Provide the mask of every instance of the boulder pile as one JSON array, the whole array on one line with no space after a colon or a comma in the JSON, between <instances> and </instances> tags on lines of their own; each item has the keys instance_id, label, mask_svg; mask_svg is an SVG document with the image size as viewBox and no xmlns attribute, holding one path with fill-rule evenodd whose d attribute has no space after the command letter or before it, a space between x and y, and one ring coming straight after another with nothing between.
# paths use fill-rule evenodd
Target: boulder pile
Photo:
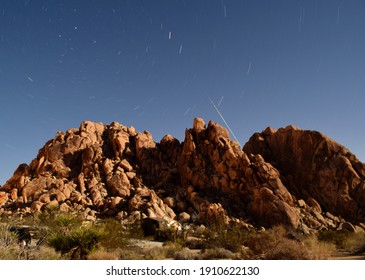
<instances>
[{"instance_id":1,"label":"boulder pile","mask_svg":"<svg viewBox=\"0 0 365 280\"><path fill-rule=\"evenodd\" d=\"M115 217L125 225L147 218L158 220L177 228L184 224L208 224L214 221L229 223L238 223L244 227L267 227L280 224L307 232L320 229L344 229L354 231L365 230L365 166L345 148L318 132L301 130L292 126L276 130L269 128L253 135L242 150L236 141L230 140L228 130L211 120L206 126L204 119L196 118L191 129L187 129L183 143L168 134L157 144L149 132L138 133L133 127L127 127L115 122L108 125L86 121L81 123L80 127L57 133L54 139L47 142L30 164L21 164L10 179L0 189L0 210L2 214L29 213L53 209L66 212L77 211L89 220L105 217Z\"/></svg>"}]
</instances>

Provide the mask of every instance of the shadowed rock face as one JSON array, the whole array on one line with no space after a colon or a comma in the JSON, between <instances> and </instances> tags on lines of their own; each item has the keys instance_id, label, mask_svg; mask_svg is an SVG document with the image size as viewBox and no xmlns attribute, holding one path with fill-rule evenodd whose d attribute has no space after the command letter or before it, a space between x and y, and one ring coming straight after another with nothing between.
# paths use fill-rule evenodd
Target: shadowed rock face
<instances>
[{"instance_id":1,"label":"shadowed rock face","mask_svg":"<svg viewBox=\"0 0 365 280\"><path fill-rule=\"evenodd\" d=\"M166 136L157 144L149 132L139 133L132 127L126 127L115 122L109 125L87 121L82 123L79 128L57 133L53 140L48 141L31 163L20 165L13 175L0 190L0 210L7 213L41 211L48 207L56 207L61 211L77 211L83 213L86 219L91 220L104 216L114 216L124 224L147 218L159 220L172 227L180 228L179 221L186 223L209 223L215 220L221 220L227 223L239 223L245 227L280 224L305 230L324 228L339 228L346 220L359 224L364 221L364 165L343 147L317 132L300 130L294 127L289 127L276 131L270 128L261 133L254 134L242 151L236 142L231 140L225 128L211 121L206 125L203 119L196 118L192 129L187 129L182 143L170 135Z\"/></svg>"},{"instance_id":2,"label":"shadowed rock face","mask_svg":"<svg viewBox=\"0 0 365 280\"><path fill-rule=\"evenodd\" d=\"M318 203L323 211L332 213L354 222L363 221L365 212L365 166L352 154L345 148L324 135L315 131L301 130L292 126L275 131L271 127L260 133L254 134L246 144L243 149L246 153L261 154L265 160L269 162L278 169L281 178L290 192L298 199L302 199L308 203Z\"/></svg>"}]
</instances>

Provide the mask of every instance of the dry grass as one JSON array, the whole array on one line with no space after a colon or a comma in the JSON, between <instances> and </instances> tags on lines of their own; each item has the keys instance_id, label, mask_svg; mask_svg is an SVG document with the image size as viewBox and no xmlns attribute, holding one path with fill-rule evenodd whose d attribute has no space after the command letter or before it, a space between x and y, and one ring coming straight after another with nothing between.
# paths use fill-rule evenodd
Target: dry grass
<instances>
[{"instance_id":1,"label":"dry grass","mask_svg":"<svg viewBox=\"0 0 365 280\"><path fill-rule=\"evenodd\" d=\"M280 260L306 260L329 259L337 249L334 245L324 241L320 241L314 236L302 236L296 237L292 234L288 234L284 227L280 226L276 226L269 230L261 233L249 240L248 247L251 249L255 256L263 259Z\"/></svg>"},{"instance_id":2,"label":"dry grass","mask_svg":"<svg viewBox=\"0 0 365 280\"><path fill-rule=\"evenodd\" d=\"M18 243L18 239L16 234L8 231L9 225L5 224L0 224L0 259L3 260L54 260L61 259L61 255L56 252L53 248L46 246L34 247L29 249L27 248L21 248Z\"/></svg>"},{"instance_id":3,"label":"dry grass","mask_svg":"<svg viewBox=\"0 0 365 280\"><path fill-rule=\"evenodd\" d=\"M175 253L174 259L177 260L193 260L198 258L198 253L195 252L188 248L182 248L181 250Z\"/></svg>"},{"instance_id":4,"label":"dry grass","mask_svg":"<svg viewBox=\"0 0 365 280\"><path fill-rule=\"evenodd\" d=\"M199 259L206 260L223 260L223 259L227 260L236 259L238 255L229 250L224 248L211 248L213 249L208 249L204 250L202 254L199 257Z\"/></svg>"},{"instance_id":5,"label":"dry grass","mask_svg":"<svg viewBox=\"0 0 365 280\"><path fill-rule=\"evenodd\" d=\"M59 236L59 240L65 240L65 236L73 236L72 233L85 233L77 236L84 238L77 241L81 244L87 243L81 241L90 239L86 233L99 233L92 241L92 246L85 253L85 258L92 260L154 260L173 259L182 260L205 259L274 259L278 260L303 259L316 260L329 259L341 252L353 254L365 252L365 234L334 231L324 231L314 235L302 235L295 232L289 232L282 226L277 226L262 232L250 231L233 224L228 225L219 221L209 224L203 233L199 233L199 237L190 236L186 239L179 239L166 242L162 247L153 247L134 244L132 240L143 239L141 230L137 225L130 227L125 227L115 220L108 219L86 224L76 217L69 214L56 214L48 215L47 213L39 218L33 218L28 220L8 219L0 221L0 259L9 260L24 260L28 259L45 260L53 260L71 258L66 254L62 255L49 246L56 232ZM29 249L23 249L19 246L16 234L9 232L9 226L16 224L27 225L36 230L34 239L45 240L40 246L34 246Z\"/></svg>"},{"instance_id":6,"label":"dry grass","mask_svg":"<svg viewBox=\"0 0 365 280\"><path fill-rule=\"evenodd\" d=\"M9 232L9 227L7 224L3 223L1 224L0 225L0 259L3 260L14 260L21 259L22 251L18 243L17 235L15 233Z\"/></svg>"},{"instance_id":7,"label":"dry grass","mask_svg":"<svg viewBox=\"0 0 365 280\"><path fill-rule=\"evenodd\" d=\"M20 259L20 252L19 247L17 244L13 246L6 246L5 248L2 246L0 246L0 260L15 260Z\"/></svg>"},{"instance_id":8,"label":"dry grass","mask_svg":"<svg viewBox=\"0 0 365 280\"><path fill-rule=\"evenodd\" d=\"M223 222L225 221L221 221L217 220L219 221L214 221L214 223L210 223L205 231L206 241L204 245L204 249L223 248L232 252L237 253L241 251L244 244L247 240L252 234L252 232L246 229L235 223L228 225Z\"/></svg>"},{"instance_id":9,"label":"dry grass","mask_svg":"<svg viewBox=\"0 0 365 280\"><path fill-rule=\"evenodd\" d=\"M61 255L62 254L57 253L54 249L48 246L41 246L37 249L30 250L30 259L35 260L59 260L63 259Z\"/></svg>"},{"instance_id":10,"label":"dry grass","mask_svg":"<svg viewBox=\"0 0 365 280\"><path fill-rule=\"evenodd\" d=\"M303 241L303 243L309 254L309 259L314 260L325 260L329 259L335 254L336 250L336 246L334 244L327 242L317 240L319 239L315 236L308 236L310 237L306 237Z\"/></svg>"},{"instance_id":11,"label":"dry grass","mask_svg":"<svg viewBox=\"0 0 365 280\"><path fill-rule=\"evenodd\" d=\"M303 260L310 259L308 252L304 246L299 241L289 239L284 236L279 231L278 233L278 228L274 228L270 231L266 231L254 237L248 242L248 246L252 251L258 258L273 260Z\"/></svg>"},{"instance_id":12,"label":"dry grass","mask_svg":"<svg viewBox=\"0 0 365 280\"><path fill-rule=\"evenodd\" d=\"M343 248L350 253L354 254L359 253L364 253L365 251L365 234L363 233L352 233L348 238L344 240L343 244Z\"/></svg>"},{"instance_id":13,"label":"dry grass","mask_svg":"<svg viewBox=\"0 0 365 280\"><path fill-rule=\"evenodd\" d=\"M181 251L182 250L182 246L180 244L169 241L168 241L161 247L154 247L143 250L144 259L149 260L157 260L170 259L174 259L177 253Z\"/></svg>"},{"instance_id":14,"label":"dry grass","mask_svg":"<svg viewBox=\"0 0 365 280\"><path fill-rule=\"evenodd\" d=\"M122 250L119 254L118 259L123 260L140 260L144 259L144 255L138 251L134 249L125 249L127 250Z\"/></svg>"},{"instance_id":15,"label":"dry grass","mask_svg":"<svg viewBox=\"0 0 365 280\"><path fill-rule=\"evenodd\" d=\"M104 248L100 248L90 253L87 258L89 260L118 260L120 254L119 250L108 251Z\"/></svg>"},{"instance_id":16,"label":"dry grass","mask_svg":"<svg viewBox=\"0 0 365 280\"><path fill-rule=\"evenodd\" d=\"M333 231L330 230L326 231L322 231L318 233L318 239L325 242L330 243L336 246L336 248L340 250L345 251L351 254L361 253L365 252L365 233L361 232L357 233L342 231Z\"/></svg>"}]
</instances>

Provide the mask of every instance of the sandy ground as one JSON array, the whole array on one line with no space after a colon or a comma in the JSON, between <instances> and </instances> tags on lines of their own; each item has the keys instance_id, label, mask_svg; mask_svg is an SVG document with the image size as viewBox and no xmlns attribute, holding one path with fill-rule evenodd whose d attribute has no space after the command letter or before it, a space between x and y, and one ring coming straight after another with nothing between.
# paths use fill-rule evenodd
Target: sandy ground
<instances>
[{"instance_id":1,"label":"sandy ground","mask_svg":"<svg viewBox=\"0 0 365 280\"><path fill-rule=\"evenodd\" d=\"M164 242L152 241L148 240L132 239L131 242L133 245L134 246L144 249L149 249L154 248L163 247Z\"/></svg>"}]
</instances>

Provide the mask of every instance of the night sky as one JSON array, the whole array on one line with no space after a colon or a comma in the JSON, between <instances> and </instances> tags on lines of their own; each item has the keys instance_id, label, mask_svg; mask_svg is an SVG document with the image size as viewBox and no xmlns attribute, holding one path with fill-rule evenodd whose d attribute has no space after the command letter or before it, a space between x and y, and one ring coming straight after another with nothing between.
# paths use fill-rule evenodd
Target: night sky
<instances>
[{"instance_id":1,"label":"night sky","mask_svg":"<svg viewBox=\"0 0 365 280\"><path fill-rule=\"evenodd\" d=\"M183 141L185 128L191 128L194 117L203 117L206 121L213 120L225 125L213 105L215 105L239 141L242 146L253 133L269 126L276 128L292 124L304 129L318 130L347 147L365 162L364 138L365 72L365 0L307 0L218 0L166 0L126 1L108 0L48 1L36 0L0 0L0 185L6 182L20 163L30 163L47 140L54 138L56 132L79 126L82 121L88 120L110 124L113 120L127 126L133 126L139 131L149 130L158 142L167 132Z\"/></svg>"}]
</instances>

